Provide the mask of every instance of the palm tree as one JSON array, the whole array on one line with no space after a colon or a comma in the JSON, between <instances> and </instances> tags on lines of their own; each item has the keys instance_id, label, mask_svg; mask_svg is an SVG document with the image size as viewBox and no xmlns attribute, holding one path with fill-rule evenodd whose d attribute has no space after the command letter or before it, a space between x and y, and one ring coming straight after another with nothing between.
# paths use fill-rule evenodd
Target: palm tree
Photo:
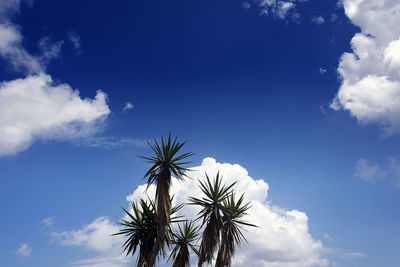
<instances>
[{"instance_id":1,"label":"palm tree","mask_svg":"<svg viewBox=\"0 0 400 267\"><path fill-rule=\"evenodd\" d=\"M150 146L155 154L155 156L149 157L141 157L147 160L147 163L153 164L144 177L148 178L147 183L149 187L152 183L156 183L156 191L155 200L157 208L157 234L156 251L161 251L165 257L166 234L170 221L171 200L169 195L169 191L171 183L171 174L175 175L178 179L182 179L187 176L184 172L189 169L181 166L191 162L184 162L183 160L194 154L192 153L185 153L178 156L177 154L182 147L187 142L178 142L176 137L173 141L171 134L165 139L161 136L161 146L154 138L154 144L149 143Z\"/></svg>"},{"instance_id":2,"label":"palm tree","mask_svg":"<svg viewBox=\"0 0 400 267\"><path fill-rule=\"evenodd\" d=\"M222 212L227 209L223 206L223 202L231 193L232 187L237 183L235 182L227 186L221 184L222 177L218 172L212 184L206 172L206 180L204 183L200 181L199 187L206 196L200 199L192 197L189 198L190 202L189 204L202 206L202 208L197 219L202 219L202 226L206 225L206 226L202 235L202 240L200 246L198 266L202 266L206 262L210 265L215 251L220 242L220 234L223 227L223 223Z\"/></svg>"},{"instance_id":3,"label":"palm tree","mask_svg":"<svg viewBox=\"0 0 400 267\"><path fill-rule=\"evenodd\" d=\"M132 213L123 208L123 209L130 219L126 220L119 217L120 222L118 224L122 225L124 228L112 235L123 235L128 238L123 245L124 251L127 256L130 254L134 255L139 248L139 253L137 263L137 267L155 267L156 257L159 251L155 251L159 249L156 245L158 234L158 227L157 218L158 218L154 201L150 200L149 202L142 199L140 199L138 204L134 202L131 202L132 209ZM178 211L184 205L179 205L179 206L172 208L170 212L171 215ZM171 222L180 222L179 217L173 217Z\"/></svg>"},{"instance_id":4,"label":"palm tree","mask_svg":"<svg viewBox=\"0 0 400 267\"><path fill-rule=\"evenodd\" d=\"M246 222L242 220L242 216L246 215L247 210L251 207L249 202L245 204L243 203L244 197L243 193L236 202L234 193L231 193L230 196L223 201L223 206L224 206L222 219L223 223L220 246L217 257L215 267L231 267L231 261L233 257L236 245L240 244L246 240L244 236L240 230L245 226L250 226L255 227L255 225Z\"/></svg>"},{"instance_id":5,"label":"palm tree","mask_svg":"<svg viewBox=\"0 0 400 267\"><path fill-rule=\"evenodd\" d=\"M171 243L174 247L171 252L170 258L174 261L172 267L189 267L190 259L190 253L189 249L191 249L198 255L200 254L193 243L197 239L199 234L198 231L198 227L194 225L193 221L188 221L186 220L183 224L178 226L178 233L172 233Z\"/></svg>"}]
</instances>

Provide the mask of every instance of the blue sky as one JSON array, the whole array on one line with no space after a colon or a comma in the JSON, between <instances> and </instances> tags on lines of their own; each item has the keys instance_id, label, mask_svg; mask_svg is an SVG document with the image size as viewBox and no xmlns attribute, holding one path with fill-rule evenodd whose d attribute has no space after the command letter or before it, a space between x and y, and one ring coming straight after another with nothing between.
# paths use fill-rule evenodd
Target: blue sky
<instances>
[{"instance_id":1,"label":"blue sky","mask_svg":"<svg viewBox=\"0 0 400 267\"><path fill-rule=\"evenodd\" d=\"M254 219L267 222L265 239L256 241L250 238L248 244L239 249L235 265L274 266L399 266L398 241L400 217L397 204L400 200L400 38L399 19L400 5L397 0L334 0L180 1L33 1L5 0L0 3L0 206L4 213L0 225L0 261L2 266L129 266L129 260L120 255L120 241L109 237L116 228L114 223L124 207L143 192L136 188L145 182L142 178L149 165L135 155L151 155L145 141L170 133L188 141L183 150L195 153L193 166L210 172L223 168L228 179L243 179L243 190L255 204ZM194 181L174 186L174 191L189 192ZM248 262L240 262L241 254Z\"/></svg>"}]
</instances>

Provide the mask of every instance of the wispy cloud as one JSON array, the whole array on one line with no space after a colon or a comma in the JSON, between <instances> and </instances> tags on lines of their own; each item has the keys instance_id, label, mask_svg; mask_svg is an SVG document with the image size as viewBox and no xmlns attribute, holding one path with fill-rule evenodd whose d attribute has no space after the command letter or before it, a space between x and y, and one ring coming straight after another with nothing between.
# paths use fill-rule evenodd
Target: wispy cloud
<instances>
[{"instance_id":1,"label":"wispy cloud","mask_svg":"<svg viewBox=\"0 0 400 267\"><path fill-rule=\"evenodd\" d=\"M123 108L124 111L126 111L130 110L134 108L134 105L132 103L128 102L126 102L125 106Z\"/></svg>"},{"instance_id":2,"label":"wispy cloud","mask_svg":"<svg viewBox=\"0 0 400 267\"><path fill-rule=\"evenodd\" d=\"M341 253L341 258L348 259L352 259L363 258L368 257L368 255L364 253L360 252L346 252L342 254Z\"/></svg>"},{"instance_id":3,"label":"wispy cloud","mask_svg":"<svg viewBox=\"0 0 400 267\"><path fill-rule=\"evenodd\" d=\"M80 54L82 53L81 46L81 39L79 34L78 34L74 31L70 31L68 35L68 40L72 45L75 52L75 53Z\"/></svg>"},{"instance_id":4,"label":"wispy cloud","mask_svg":"<svg viewBox=\"0 0 400 267\"><path fill-rule=\"evenodd\" d=\"M245 9L249 9L251 6L251 4L247 2L243 1L242 3L242 7Z\"/></svg>"},{"instance_id":5,"label":"wispy cloud","mask_svg":"<svg viewBox=\"0 0 400 267\"><path fill-rule=\"evenodd\" d=\"M371 183L375 183L382 180L386 180L390 183L395 185L400 188L400 161L394 158L389 158L385 164L374 163L370 161L365 159L361 159L356 163L355 170L355 176L361 179L366 182Z\"/></svg>"},{"instance_id":6,"label":"wispy cloud","mask_svg":"<svg viewBox=\"0 0 400 267\"><path fill-rule=\"evenodd\" d=\"M318 25L320 25L324 24L325 20L322 16L315 16L313 17L312 18L312 22L313 22Z\"/></svg>"},{"instance_id":7,"label":"wispy cloud","mask_svg":"<svg viewBox=\"0 0 400 267\"><path fill-rule=\"evenodd\" d=\"M378 164L374 163L371 162L365 159L360 159L357 163L355 168L356 172L355 171L355 176L358 177L366 182L373 183L374 183L378 180L380 180L386 178L387 173L383 170L382 170Z\"/></svg>"},{"instance_id":8,"label":"wispy cloud","mask_svg":"<svg viewBox=\"0 0 400 267\"><path fill-rule=\"evenodd\" d=\"M52 227L54 223L54 219L52 217L48 217L43 219L42 218L41 222L44 226L48 227Z\"/></svg>"},{"instance_id":9,"label":"wispy cloud","mask_svg":"<svg viewBox=\"0 0 400 267\"><path fill-rule=\"evenodd\" d=\"M73 140L73 142L75 145L91 147L95 148L96 147L108 149L131 148L133 147L138 148L144 148L148 147L148 139L137 139L124 137L106 136L92 136L85 138L81 138Z\"/></svg>"},{"instance_id":10,"label":"wispy cloud","mask_svg":"<svg viewBox=\"0 0 400 267\"><path fill-rule=\"evenodd\" d=\"M16 252L16 254L19 258L24 259L29 258L31 254L33 249L28 243L21 243L19 247Z\"/></svg>"}]
</instances>

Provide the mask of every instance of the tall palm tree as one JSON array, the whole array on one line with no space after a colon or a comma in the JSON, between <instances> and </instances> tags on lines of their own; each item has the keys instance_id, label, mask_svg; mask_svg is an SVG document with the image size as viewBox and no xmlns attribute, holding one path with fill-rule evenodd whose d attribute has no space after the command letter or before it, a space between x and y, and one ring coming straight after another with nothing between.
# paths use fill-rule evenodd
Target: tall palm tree
<instances>
[{"instance_id":1,"label":"tall palm tree","mask_svg":"<svg viewBox=\"0 0 400 267\"><path fill-rule=\"evenodd\" d=\"M244 197L243 193L236 202L234 193L231 193L230 196L223 201L223 206L224 206L222 219L223 223L222 231L221 236L221 241L216 261L215 267L231 267L231 261L233 257L236 245L240 244L246 240L244 236L240 230L245 226L250 226L255 227L255 225L246 222L242 220L242 217L247 214L247 210L251 207L250 202L243 204Z\"/></svg>"},{"instance_id":2,"label":"tall palm tree","mask_svg":"<svg viewBox=\"0 0 400 267\"><path fill-rule=\"evenodd\" d=\"M170 258L174 261L172 267L189 267L190 259L190 249L194 251L198 255L200 254L193 243L197 240L199 234L198 231L198 227L194 225L193 221L188 221L186 220L183 224L178 226L178 230L176 233L172 233L171 243L174 247L171 252Z\"/></svg>"},{"instance_id":3,"label":"tall palm tree","mask_svg":"<svg viewBox=\"0 0 400 267\"><path fill-rule=\"evenodd\" d=\"M128 220L120 218L119 224L124 227L117 233L112 235L123 235L127 238L123 245L124 250L127 256L130 254L134 255L139 248L137 267L151 267L155 266L156 258L154 255L158 255L157 247L156 245L158 234L158 227L157 218L158 218L154 201L147 201L140 199L138 204L134 202L131 202L132 209L132 213L123 208L123 209L128 216ZM184 205L180 205L172 208L170 212L172 215L180 209ZM178 215L177 217L172 217L172 222L180 222Z\"/></svg>"},{"instance_id":4,"label":"tall palm tree","mask_svg":"<svg viewBox=\"0 0 400 267\"><path fill-rule=\"evenodd\" d=\"M192 197L189 198L190 202L189 204L202 206L197 219L202 219L202 226L206 225L202 236L202 240L200 246L198 266L200 267L205 263L211 264L213 257L215 251L220 242L220 235L223 225L222 212L226 209L223 204L223 201L228 197L232 190L232 187L237 183L235 182L229 185L222 185L222 177L218 172L212 184L209 177L206 172L206 182L200 182L199 186L205 196L201 199Z\"/></svg>"},{"instance_id":5,"label":"tall palm tree","mask_svg":"<svg viewBox=\"0 0 400 267\"><path fill-rule=\"evenodd\" d=\"M152 183L156 183L156 192L155 199L157 210L157 241L155 245L157 246L157 251L161 251L165 257L166 234L170 221L171 199L169 195L169 191L171 183L171 174L175 175L178 179L182 179L187 176L184 172L188 170L188 169L182 166L191 162L184 162L183 160L194 154L192 153L185 153L178 156L177 154L182 147L187 142L178 142L176 137L173 141L171 134L165 139L161 136L161 146L154 138L154 144L149 143L150 146L155 154L155 156L147 157L139 156L142 158L146 159L148 164L149 163L153 164L144 177L148 178L147 183L149 187Z\"/></svg>"}]
</instances>

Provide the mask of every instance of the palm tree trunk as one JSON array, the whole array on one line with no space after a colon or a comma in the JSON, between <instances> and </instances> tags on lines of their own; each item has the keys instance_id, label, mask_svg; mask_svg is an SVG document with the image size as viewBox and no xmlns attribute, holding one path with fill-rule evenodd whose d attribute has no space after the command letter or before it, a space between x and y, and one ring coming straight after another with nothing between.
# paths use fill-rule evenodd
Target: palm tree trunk
<instances>
[{"instance_id":1,"label":"palm tree trunk","mask_svg":"<svg viewBox=\"0 0 400 267\"><path fill-rule=\"evenodd\" d=\"M168 167L161 170L160 176L157 183L156 190L157 215L158 218L157 241L156 240L158 250L162 252L163 256L165 256L165 244L166 240L165 240L167 228L170 224L170 220L171 200L169 194L169 190L171 182L171 173Z\"/></svg>"}]
</instances>

